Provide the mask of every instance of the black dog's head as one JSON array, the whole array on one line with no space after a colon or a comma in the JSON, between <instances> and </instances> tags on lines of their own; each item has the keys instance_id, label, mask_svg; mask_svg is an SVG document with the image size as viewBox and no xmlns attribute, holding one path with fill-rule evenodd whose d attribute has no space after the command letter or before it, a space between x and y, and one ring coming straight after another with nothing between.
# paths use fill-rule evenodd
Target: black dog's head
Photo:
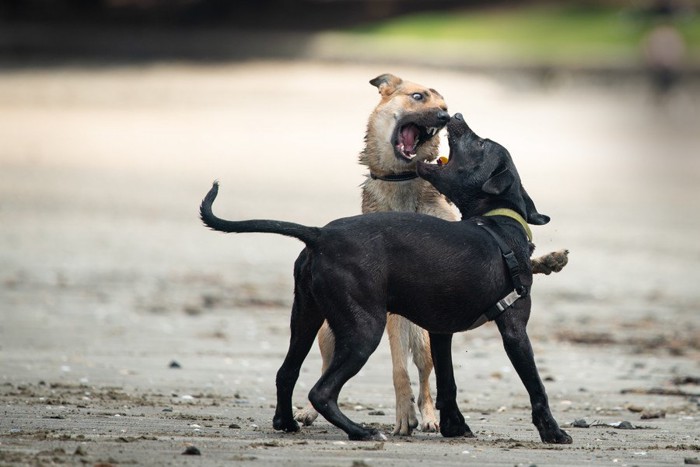
<instances>
[{"instance_id":1,"label":"black dog's head","mask_svg":"<svg viewBox=\"0 0 700 467\"><path fill-rule=\"evenodd\" d=\"M480 138L468 126L460 113L453 116L447 126L450 155L448 162L443 165L419 163L417 170L420 177L428 181L440 192L456 205L464 218L480 215L497 208L509 208L519 213L529 224L542 225L549 222L549 217L537 212L534 203L525 190L509 153L503 146L491 140Z\"/></svg>"}]
</instances>

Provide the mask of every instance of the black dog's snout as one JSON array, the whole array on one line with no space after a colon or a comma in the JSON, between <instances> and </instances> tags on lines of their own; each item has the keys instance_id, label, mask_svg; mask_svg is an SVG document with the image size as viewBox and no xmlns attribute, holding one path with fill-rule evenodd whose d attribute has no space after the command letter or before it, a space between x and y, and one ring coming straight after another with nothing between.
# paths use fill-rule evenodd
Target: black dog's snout
<instances>
[{"instance_id":1,"label":"black dog's snout","mask_svg":"<svg viewBox=\"0 0 700 467\"><path fill-rule=\"evenodd\" d=\"M442 123L446 123L450 120L450 116L448 112L443 110L442 110L437 113L437 117Z\"/></svg>"},{"instance_id":2,"label":"black dog's snout","mask_svg":"<svg viewBox=\"0 0 700 467\"><path fill-rule=\"evenodd\" d=\"M475 136L469 127L466 123L462 114L460 113L455 113L450 121L447 126L449 133L454 137L460 137L466 135L471 135Z\"/></svg>"}]
</instances>

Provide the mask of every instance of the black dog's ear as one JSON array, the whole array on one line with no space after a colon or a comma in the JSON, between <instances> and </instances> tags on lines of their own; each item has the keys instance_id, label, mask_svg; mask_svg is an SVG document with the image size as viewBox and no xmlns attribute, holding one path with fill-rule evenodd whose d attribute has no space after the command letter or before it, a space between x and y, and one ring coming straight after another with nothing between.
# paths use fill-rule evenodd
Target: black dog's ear
<instances>
[{"instance_id":1,"label":"black dog's ear","mask_svg":"<svg viewBox=\"0 0 700 467\"><path fill-rule=\"evenodd\" d=\"M392 94L401 83L404 81L400 78L391 74L383 74L369 81L372 85L377 87L379 89L379 93L385 96Z\"/></svg>"},{"instance_id":2,"label":"black dog's ear","mask_svg":"<svg viewBox=\"0 0 700 467\"><path fill-rule=\"evenodd\" d=\"M538 213L533 201L530 197L527 192L523 186L521 187L522 196L525 202L526 211L527 217L527 223L534 225L545 225L550 221L550 217L546 215Z\"/></svg>"},{"instance_id":3,"label":"black dog's ear","mask_svg":"<svg viewBox=\"0 0 700 467\"><path fill-rule=\"evenodd\" d=\"M495 195L499 195L505 192L513 183L516 179L513 173L507 168L506 168L492 175L482 186L482 191L488 194Z\"/></svg>"}]
</instances>

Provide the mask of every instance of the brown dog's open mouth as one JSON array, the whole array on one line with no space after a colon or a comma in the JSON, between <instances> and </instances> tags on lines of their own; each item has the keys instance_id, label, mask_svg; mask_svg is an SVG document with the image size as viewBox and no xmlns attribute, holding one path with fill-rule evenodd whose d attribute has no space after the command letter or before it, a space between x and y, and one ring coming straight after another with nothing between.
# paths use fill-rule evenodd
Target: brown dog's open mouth
<instances>
[{"instance_id":1,"label":"brown dog's open mouth","mask_svg":"<svg viewBox=\"0 0 700 467\"><path fill-rule=\"evenodd\" d=\"M393 141L395 152L397 156L406 160L412 160L416 155L419 146L435 136L440 131L441 127L424 127L412 122L397 125Z\"/></svg>"}]
</instances>

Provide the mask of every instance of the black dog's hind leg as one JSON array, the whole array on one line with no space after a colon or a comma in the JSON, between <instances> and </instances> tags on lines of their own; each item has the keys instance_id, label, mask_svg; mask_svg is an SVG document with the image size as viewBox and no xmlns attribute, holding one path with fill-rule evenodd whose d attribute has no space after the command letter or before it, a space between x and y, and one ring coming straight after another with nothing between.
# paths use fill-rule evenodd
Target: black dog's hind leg
<instances>
[{"instance_id":1,"label":"black dog's hind leg","mask_svg":"<svg viewBox=\"0 0 700 467\"><path fill-rule=\"evenodd\" d=\"M372 313L366 313L361 310L350 310L342 313L342 324L330 323L335 336L335 348L330 365L309 393L309 399L316 410L331 423L345 431L351 440L383 440L387 439L378 430L365 428L353 422L341 412L338 406L338 398L340 390L347 381L359 372L380 342L386 323L386 311L382 309ZM351 318L353 323L349 325L349 320L344 318Z\"/></svg>"},{"instance_id":2,"label":"black dog's hind leg","mask_svg":"<svg viewBox=\"0 0 700 467\"><path fill-rule=\"evenodd\" d=\"M436 408L440 410L440 433L446 437L455 437L459 436L474 437L473 433L467 424L457 405L456 398L457 387L455 382L451 354L452 334L438 334L430 333L430 340L433 363L436 377L437 394L436 401Z\"/></svg>"},{"instance_id":3,"label":"black dog's hind leg","mask_svg":"<svg viewBox=\"0 0 700 467\"><path fill-rule=\"evenodd\" d=\"M277 404L272 426L277 430L282 430L288 432L295 432L299 430L299 424L294 420L292 402L293 390L298 378L301 366L312 346L317 333L321 326L324 319L313 302L309 297L304 297L301 288L297 286L291 316L291 334L288 352L282 365L278 371L276 379L277 391Z\"/></svg>"},{"instance_id":4,"label":"black dog's hind leg","mask_svg":"<svg viewBox=\"0 0 700 467\"><path fill-rule=\"evenodd\" d=\"M551 413L546 393L535 363L534 355L529 338L526 331L526 327L530 311L530 297L520 299L510 310L496 318L496 323L503 340L505 350L528 393L531 401L533 423L538 430L541 440L546 443L559 444L572 444L572 439L565 431L561 430Z\"/></svg>"}]
</instances>

